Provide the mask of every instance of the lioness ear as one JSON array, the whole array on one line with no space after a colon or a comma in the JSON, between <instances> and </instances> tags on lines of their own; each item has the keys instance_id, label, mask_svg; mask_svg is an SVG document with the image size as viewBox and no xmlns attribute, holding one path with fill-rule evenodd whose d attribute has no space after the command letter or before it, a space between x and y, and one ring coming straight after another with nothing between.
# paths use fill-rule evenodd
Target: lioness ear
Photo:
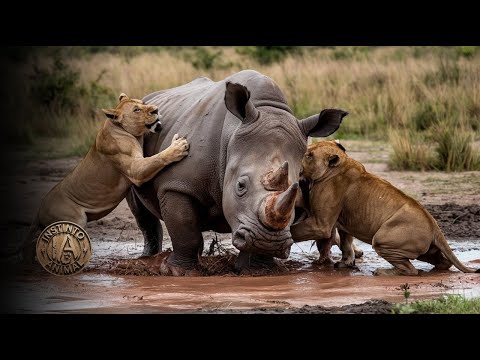
<instances>
[{"instance_id":1,"label":"lioness ear","mask_svg":"<svg viewBox=\"0 0 480 360\"><path fill-rule=\"evenodd\" d=\"M121 93L119 96L118 100L121 101L124 99L128 100L129 98L125 93Z\"/></svg>"},{"instance_id":2,"label":"lioness ear","mask_svg":"<svg viewBox=\"0 0 480 360\"><path fill-rule=\"evenodd\" d=\"M346 152L346 151L345 147L341 144L340 144L339 140L334 140L335 144L344 152Z\"/></svg>"},{"instance_id":3,"label":"lioness ear","mask_svg":"<svg viewBox=\"0 0 480 360\"><path fill-rule=\"evenodd\" d=\"M320 114L314 115L307 118L299 122L301 129L306 136L315 137L326 137L335 132L339 127L341 123L343 118L349 113L343 110L335 109L324 109Z\"/></svg>"},{"instance_id":4,"label":"lioness ear","mask_svg":"<svg viewBox=\"0 0 480 360\"><path fill-rule=\"evenodd\" d=\"M340 161L340 159L338 155L331 155L328 160L329 162L329 167L335 167L339 165Z\"/></svg>"},{"instance_id":5,"label":"lioness ear","mask_svg":"<svg viewBox=\"0 0 480 360\"><path fill-rule=\"evenodd\" d=\"M116 109L102 109L103 113L109 118L113 120L118 120L118 113Z\"/></svg>"}]
</instances>

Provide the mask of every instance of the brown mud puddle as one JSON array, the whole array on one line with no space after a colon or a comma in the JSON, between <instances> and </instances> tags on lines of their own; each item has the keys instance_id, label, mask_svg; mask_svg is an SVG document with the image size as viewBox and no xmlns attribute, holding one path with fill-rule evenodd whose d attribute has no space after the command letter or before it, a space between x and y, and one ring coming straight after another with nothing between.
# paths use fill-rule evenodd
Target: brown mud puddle
<instances>
[{"instance_id":1,"label":"brown mud puddle","mask_svg":"<svg viewBox=\"0 0 480 360\"><path fill-rule=\"evenodd\" d=\"M12 281L2 284L2 301L7 302L0 310L17 313L147 313L246 312L259 311L292 313L297 312L316 312L319 305L331 307L329 312L365 312L388 311L388 304L381 301L400 302L404 300L400 286L408 282L410 286L410 300L435 298L443 294L459 294L469 297L480 296L480 274L463 274L452 267L452 271L441 273L430 273L431 266L417 261L413 262L414 266L425 271L420 276L380 278L371 275L374 268L390 266L383 259L379 258L369 245L359 243L365 254L363 260L357 260L357 269L337 271L330 267L320 268L311 263L319 256L314 245L308 242L293 245L290 257L283 265L290 271L268 276L238 276L231 272L232 259L229 254L234 250L230 234L204 233L205 249L209 249L215 238L230 252L222 254L218 247L214 253L223 257L205 257L207 271L204 277L184 278L157 276L158 270L152 262L141 263L134 259L139 257L143 249L142 235L124 200L114 211L103 219L88 224L86 229L92 239L93 255L89 265L82 273L67 277L49 275L39 266L29 273L23 272ZM422 203L438 222L456 255L466 264L472 267L480 268L480 193L476 182L479 172L446 173L434 172L402 172L386 171L387 149L377 149L380 153L380 163L371 161L372 151L351 151L351 156L363 162L368 170L384 178ZM3 241L2 250L7 254L21 242L40 204L41 198L77 164L80 158L50 160L18 161L11 165L13 170L2 174L2 184L7 184L0 189L9 210L0 226L0 236ZM171 248L170 238L164 226L164 249ZM341 253L334 246L333 259L338 262ZM373 299L383 300L364 304ZM2 271L2 275L14 273Z\"/></svg>"},{"instance_id":2,"label":"brown mud puddle","mask_svg":"<svg viewBox=\"0 0 480 360\"><path fill-rule=\"evenodd\" d=\"M395 277L351 276L343 272L324 271L255 277L239 276L181 277L115 276L95 273L79 274L67 278L50 276L43 274L33 277L27 277L11 286L15 302L13 312L20 313L84 312L89 313L173 313L220 312L229 309L247 311L258 308L278 308L288 312L307 305L338 306L363 303L369 300L378 299L394 302L404 301L400 285L409 283L411 294L410 301L428 298L433 298L446 294L467 294L471 296L480 296L480 276L476 274L463 274L455 272L422 275L417 277Z\"/></svg>"},{"instance_id":3,"label":"brown mud puddle","mask_svg":"<svg viewBox=\"0 0 480 360\"><path fill-rule=\"evenodd\" d=\"M357 270L334 270L332 266L322 268L311 263L318 255L309 242L294 245L289 260L283 263L290 271L267 276L240 276L226 270L223 276L181 277L155 276L154 271L132 275L122 275L126 265L155 269L158 260L133 260L140 255L141 247L132 252L134 244L123 243L121 248L130 248L130 259L114 259L110 256L101 256L100 253L114 250L109 242L95 242L92 261L84 272L68 277L51 276L38 267L28 274L24 271L15 281L8 284L7 290L13 298L8 312L23 313L206 313L240 312L295 313L356 312L388 312L389 306L385 301L392 303L404 301L401 285L408 283L410 287L410 301L438 297L444 294L459 294L468 297L480 297L480 274L464 274L454 269L444 272L429 272L432 266L415 260L413 265L424 271L417 277L375 277L370 274L377 266L389 266L384 260L378 257L369 245L358 243L364 251L364 258L357 261ZM449 241L452 247L459 258L469 266L477 267L480 262L480 248L479 241ZM336 247L332 249L334 261L340 259L340 253ZM212 256L208 261L218 261L222 256ZM317 306L335 307L330 309L313 308ZM365 304L369 300L384 300Z\"/></svg>"}]
</instances>

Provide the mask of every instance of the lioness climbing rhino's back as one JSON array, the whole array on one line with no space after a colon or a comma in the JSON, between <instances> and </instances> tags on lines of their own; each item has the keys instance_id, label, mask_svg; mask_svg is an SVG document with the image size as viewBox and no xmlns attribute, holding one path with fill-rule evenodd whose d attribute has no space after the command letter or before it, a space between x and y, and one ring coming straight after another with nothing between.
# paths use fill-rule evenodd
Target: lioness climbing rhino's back
<instances>
[{"instance_id":1,"label":"lioness climbing rhino's back","mask_svg":"<svg viewBox=\"0 0 480 360\"><path fill-rule=\"evenodd\" d=\"M181 160L188 154L188 144L186 140L175 135L169 145L164 151L149 157L144 157L142 147L144 134L150 133L158 133L161 128L158 106L145 104L142 100L132 99L122 93L119 98L119 103L115 109L102 109L107 118L98 132L94 143L85 157L74 169L43 198L36 218L25 240L24 255L25 261L31 261L33 257L34 245L36 241L35 234L43 228L56 221L70 221L84 227L88 221L97 220L107 215L124 199L132 184L140 185L149 180L168 164Z\"/></svg>"},{"instance_id":2,"label":"lioness climbing rhino's back","mask_svg":"<svg viewBox=\"0 0 480 360\"><path fill-rule=\"evenodd\" d=\"M409 261L413 258L430 263L439 269L448 269L453 265L464 272L476 272L463 265L453 253L435 220L418 202L401 191L388 182L366 171L363 165L347 155L343 146L334 141L320 141L309 146L302 161L302 174L310 183L309 201L312 216L292 227L292 236L296 241L330 239L333 227L337 226L340 236L340 247L342 251L340 266L350 266L354 264L354 254L352 246L353 237L371 244L376 252L393 265L394 269L376 269L376 275L400 274L405 275L414 275L418 272Z\"/></svg>"}]
</instances>

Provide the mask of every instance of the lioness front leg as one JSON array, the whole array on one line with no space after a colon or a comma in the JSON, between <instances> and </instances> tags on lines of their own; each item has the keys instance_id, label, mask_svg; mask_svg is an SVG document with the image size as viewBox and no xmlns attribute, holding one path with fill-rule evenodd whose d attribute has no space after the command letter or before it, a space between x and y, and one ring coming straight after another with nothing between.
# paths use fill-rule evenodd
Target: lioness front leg
<instances>
[{"instance_id":1,"label":"lioness front leg","mask_svg":"<svg viewBox=\"0 0 480 360\"><path fill-rule=\"evenodd\" d=\"M293 225L290 229L294 242L299 242L309 240L322 240L330 239L332 232L332 227L334 230L334 224L323 223L319 223L316 216L312 216L297 224Z\"/></svg>"},{"instance_id":2,"label":"lioness front leg","mask_svg":"<svg viewBox=\"0 0 480 360\"><path fill-rule=\"evenodd\" d=\"M144 183L150 180L161 170L166 166L174 162L179 161L188 155L189 145L185 138L179 138L177 133L175 134L169 147L157 154L152 156L143 158L143 154L136 154L136 156L126 158L119 158L116 162L121 164L120 166L121 170L136 186L140 186Z\"/></svg>"},{"instance_id":3,"label":"lioness front leg","mask_svg":"<svg viewBox=\"0 0 480 360\"><path fill-rule=\"evenodd\" d=\"M335 244L336 234L336 228L335 226L332 230L331 235L328 239L318 240L316 240L316 245L319 252L319 258L313 263L320 265L329 265L333 263L332 259L331 258L331 247Z\"/></svg>"},{"instance_id":4,"label":"lioness front leg","mask_svg":"<svg viewBox=\"0 0 480 360\"><path fill-rule=\"evenodd\" d=\"M342 253L342 258L340 262L335 263L335 268L353 267L355 264L355 254L353 246L353 236L349 234L342 230L338 229L339 236L340 238L340 242L339 246Z\"/></svg>"}]
</instances>

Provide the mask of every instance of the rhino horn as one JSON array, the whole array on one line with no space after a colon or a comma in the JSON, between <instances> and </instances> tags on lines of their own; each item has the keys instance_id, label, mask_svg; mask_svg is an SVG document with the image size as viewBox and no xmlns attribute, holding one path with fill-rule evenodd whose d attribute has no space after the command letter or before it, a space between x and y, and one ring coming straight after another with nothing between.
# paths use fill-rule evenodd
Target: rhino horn
<instances>
[{"instance_id":1,"label":"rhino horn","mask_svg":"<svg viewBox=\"0 0 480 360\"><path fill-rule=\"evenodd\" d=\"M260 214L260 219L264 225L275 230L282 230L287 226L289 222L294 209L296 199L299 187L298 182L291 185L286 191L271 195L266 199L265 204Z\"/></svg>"},{"instance_id":2,"label":"rhino horn","mask_svg":"<svg viewBox=\"0 0 480 360\"><path fill-rule=\"evenodd\" d=\"M262 180L263 185L266 190L285 191L288 187L288 176L289 166L288 161L285 161L279 168L266 174Z\"/></svg>"}]
</instances>

